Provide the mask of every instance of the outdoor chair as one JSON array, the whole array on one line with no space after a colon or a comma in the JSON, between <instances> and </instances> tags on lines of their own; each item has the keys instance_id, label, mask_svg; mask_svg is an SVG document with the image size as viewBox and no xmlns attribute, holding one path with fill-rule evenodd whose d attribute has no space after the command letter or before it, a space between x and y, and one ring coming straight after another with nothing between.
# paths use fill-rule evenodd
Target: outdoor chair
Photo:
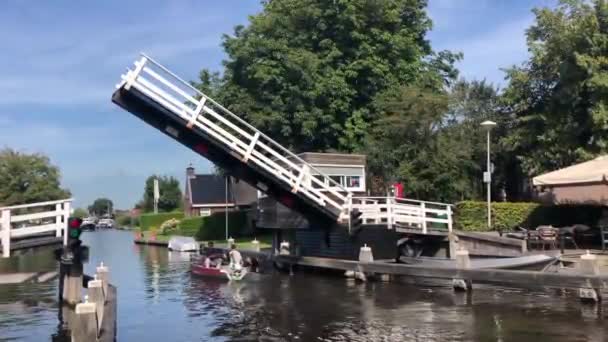
<instances>
[{"instance_id":1,"label":"outdoor chair","mask_svg":"<svg viewBox=\"0 0 608 342\"><path fill-rule=\"evenodd\" d=\"M551 226L539 226L536 230L538 235L539 245L541 245L544 251L547 246L551 249L557 249L558 234L558 230Z\"/></svg>"},{"instance_id":2,"label":"outdoor chair","mask_svg":"<svg viewBox=\"0 0 608 342\"><path fill-rule=\"evenodd\" d=\"M575 238L576 232L576 226L573 226L569 227L563 227L559 228L559 236L560 248L566 248L568 244L568 243L576 249L578 249L578 245Z\"/></svg>"},{"instance_id":3,"label":"outdoor chair","mask_svg":"<svg viewBox=\"0 0 608 342\"><path fill-rule=\"evenodd\" d=\"M534 249L534 247L539 245L540 244L540 240L538 232L535 230L528 229L520 227L519 228L523 233L525 237L525 239L527 243L528 250L530 250Z\"/></svg>"}]
</instances>

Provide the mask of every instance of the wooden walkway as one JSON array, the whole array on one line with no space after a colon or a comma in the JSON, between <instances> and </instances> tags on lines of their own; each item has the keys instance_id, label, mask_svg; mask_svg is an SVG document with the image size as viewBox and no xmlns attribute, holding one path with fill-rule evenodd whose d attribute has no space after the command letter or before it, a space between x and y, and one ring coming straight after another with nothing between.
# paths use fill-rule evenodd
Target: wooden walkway
<instances>
[{"instance_id":1,"label":"wooden walkway","mask_svg":"<svg viewBox=\"0 0 608 342\"><path fill-rule=\"evenodd\" d=\"M29 282L36 282L40 283L48 281L53 279L58 276L58 272L54 271L49 272L30 272L12 273L8 273L0 274L0 285L13 284L19 284Z\"/></svg>"}]
</instances>

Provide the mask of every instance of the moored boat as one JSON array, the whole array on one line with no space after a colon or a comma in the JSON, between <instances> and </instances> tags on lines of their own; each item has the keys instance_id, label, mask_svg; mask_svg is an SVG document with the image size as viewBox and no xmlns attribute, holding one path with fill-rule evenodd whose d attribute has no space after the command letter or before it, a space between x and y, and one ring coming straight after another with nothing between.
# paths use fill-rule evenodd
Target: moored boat
<instances>
[{"instance_id":1,"label":"moored boat","mask_svg":"<svg viewBox=\"0 0 608 342\"><path fill-rule=\"evenodd\" d=\"M471 269L501 269L524 270L531 270L540 271L557 261L558 258L540 254L542 255L531 255L519 257L497 258L487 258L471 259ZM408 257L400 256L399 261L406 264L435 267L453 268L457 267L456 260L450 259L431 257Z\"/></svg>"},{"instance_id":2,"label":"moored boat","mask_svg":"<svg viewBox=\"0 0 608 342\"><path fill-rule=\"evenodd\" d=\"M184 252L197 251L199 250L199 245L197 241L191 237L175 236L169 240L168 245L169 250L176 251Z\"/></svg>"}]
</instances>

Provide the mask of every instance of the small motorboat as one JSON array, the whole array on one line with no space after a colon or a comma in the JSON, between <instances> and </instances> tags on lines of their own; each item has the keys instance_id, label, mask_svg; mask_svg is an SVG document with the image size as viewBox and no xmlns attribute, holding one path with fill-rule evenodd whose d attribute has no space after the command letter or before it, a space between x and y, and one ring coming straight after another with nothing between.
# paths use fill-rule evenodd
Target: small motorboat
<instances>
[{"instance_id":1,"label":"small motorboat","mask_svg":"<svg viewBox=\"0 0 608 342\"><path fill-rule=\"evenodd\" d=\"M192 274L199 276L212 278L230 281L239 281L243 279L248 272L247 268L245 267L236 268L234 269L227 265L220 265L219 267L212 265L210 267L206 267L204 262L205 258L200 258L191 264L191 268Z\"/></svg>"},{"instance_id":2,"label":"small motorboat","mask_svg":"<svg viewBox=\"0 0 608 342\"><path fill-rule=\"evenodd\" d=\"M178 236L174 236L169 240L168 245L168 249L172 251L186 252L197 251L199 250L199 244L194 238L190 237Z\"/></svg>"},{"instance_id":3,"label":"small motorboat","mask_svg":"<svg viewBox=\"0 0 608 342\"><path fill-rule=\"evenodd\" d=\"M556 262L559 258L540 254L542 255L531 255L519 257L495 258L487 258L471 259L471 269L500 269L523 270L530 270L539 271L543 270L550 265ZM434 267L455 268L456 267L456 260L450 259L431 257L408 257L402 256L398 259L401 263L424 266Z\"/></svg>"}]
</instances>

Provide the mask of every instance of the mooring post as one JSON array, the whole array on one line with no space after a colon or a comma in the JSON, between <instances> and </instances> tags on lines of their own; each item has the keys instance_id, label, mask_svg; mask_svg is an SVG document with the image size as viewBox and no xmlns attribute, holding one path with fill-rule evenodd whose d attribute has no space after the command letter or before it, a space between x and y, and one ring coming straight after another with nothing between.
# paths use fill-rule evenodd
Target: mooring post
<instances>
[{"instance_id":1,"label":"mooring post","mask_svg":"<svg viewBox=\"0 0 608 342\"><path fill-rule=\"evenodd\" d=\"M372 248L364 244L365 245L360 248L359 258L359 262L372 263L373 263L374 260L373 255ZM360 267L356 273L355 271L355 278L365 282L366 280L367 282L367 275L363 272L361 268Z\"/></svg>"},{"instance_id":2,"label":"mooring post","mask_svg":"<svg viewBox=\"0 0 608 342\"><path fill-rule=\"evenodd\" d=\"M104 294L102 281L97 278L97 275L95 275L93 280L88 281L88 287L87 292L89 301L96 305L97 326L98 336L101 329L103 319L104 307L106 301L105 294Z\"/></svg>"},{"instance_id":3,"label":"mooring post","mask_svg":"<svg viewBox=\"0 0 608 342\"><path fill-rule=\"evenodd\" d=\"M280 243L279 251L279 255L290 255L290 246L289 242L285 241L284 241ZM289 265L289 269L290 275L293 275L293 265L291 262Z\"/></svg>"},{"instance_id":4,"label":"mooring post","mask_svg":"<svg viewBox=\"0 0 608 342\"><path fill-rule=\"evenodd\" d=\"M367 244L363 244L365 245L360 248L359 259L359 261L362 262L370 262L370 263L374 261L373 255L371 247L368 247Z\"/></svg>"},{"instance_id":5,"label":"mooring post","mask_svg":"<svg viewBox=\"0 0 608 342\"><path fill-rule=\"evenodd\" d=\"M227 248L231 248L231 247L235 242L234 238L230 237L227 240L227 244L228 244Z\"/></svg>"},{"instance_id":6,"label":"mooring post","mask_svg":"<svg viewBox=\"0 0 608 342\"><path fill-rule=\"evenodd\" d=\"M102 283L102 287L103 291L104 299L107 298L108 293L109 273L109 267L105 266L103 262L100 262L100 267L99 265L96 269L96 279L100 280Z\"/></svg>"},{"instance_id":7,"label":"mooring post","mask_svg":"<svg viewBox=\"0 0 608 342\"><path fill-rule=\"evenodd\" d=\"M256 252L260 252L260 246L259 242L255 237L254 240L250 243L252 243L253 249Z\"/></svg>"},{"instance_id":8,"label":"mooring post","mask_svg":"<svg viewBox=\"0 0 608 342\"><path fill-rule=\"evenodd\" d=\"M74 326L71 327L72 335L72 342L83 342L96 341L98 336L98 326L96 312L96 304L88 301L88 296L85 296L85 301L76 305L75 311L76 317Z\"/></svg>"},{"instance_id":9,"label":"mooring post","mask_svg":"<svg viewBox=\"0 0 608 342\"><path fill-rule=\"evenodd\" d=\"M452 259L456 259L456 253L458 245L458 239L457 235L453 232L449 232L448 235L448 249L449 258Z\"/></svg>"},{"instance_id":10,"label":"mooring post","mask_svg":"<svg viewBox=\"0 0 608 342\"><path fill-rule=\"evenodd\" d=\"M461 249L456 251L456 263L458 269L470 269L471 265L470 260L469 253L466 249ZM472 290L472 281L470 280L459 278L455 278L452 282L454 290L459 291L468 291Z\"/></svg>"},{"instance_id":11,"label":"mooring post","mask_svg":"<svg viewBox=\"0 0 608 342\"><path fill-rule=\"evenodd\" d=\"M590 254L588 249L585 254L581 255L579 264L579 270L581 274L587 275L591 275L595 276L600 274L599 262L596 255ZM586 286L579 289L579 297L582 302L587 302L596 303L601 301L601 293L598 288L594 288L590 281L588 279Z\"/></svg>"},{"instance_id":12,"label":"mooring post","mask_svg":"<svg viewBox=\"0 0 608 342\"><path fill-rule=\"evenodd\" d=\"M64 302L70 305L75 305L79 303L82 295L83 273L83 264L75 261L74 263L65 266L65 273L63 276L63 285L62 298Z\"/></svg>"}]
</instances>

